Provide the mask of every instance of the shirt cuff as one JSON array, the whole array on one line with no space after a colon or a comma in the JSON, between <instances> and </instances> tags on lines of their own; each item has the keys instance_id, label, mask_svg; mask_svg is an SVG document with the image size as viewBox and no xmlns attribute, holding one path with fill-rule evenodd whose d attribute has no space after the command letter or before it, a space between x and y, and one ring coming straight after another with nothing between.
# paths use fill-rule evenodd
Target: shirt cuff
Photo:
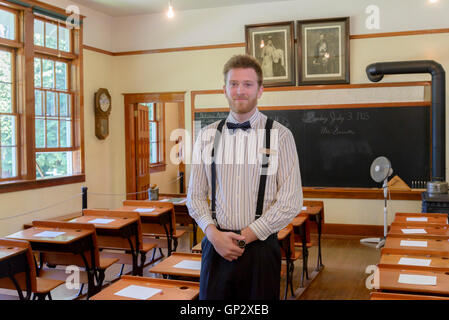
<instances>
[{"instance_id":1,"label":"shirt cuff","mask_svg":"<svg viewBox=\"0 0 449 320\"><path fill-rule=\"evenodd\" d=\"M196 222L202 230L204 234L206 229L210 224L216 225L215 224L211 216L209 215L205 215L201 217L196 221Z\"/></svg>"},{"instance_id":2,"label":"shirt cuff","mask_svg":"<svg viewBox=\"0 0 449 320\"><path fill-rule=\"evenodd\" d=\"M271 231L269 227L262 218L259 218L251 224L250 223L249 227L255 234L259 240L263 241L267 239L273 232Z\"/></svg>"}]
</instances>

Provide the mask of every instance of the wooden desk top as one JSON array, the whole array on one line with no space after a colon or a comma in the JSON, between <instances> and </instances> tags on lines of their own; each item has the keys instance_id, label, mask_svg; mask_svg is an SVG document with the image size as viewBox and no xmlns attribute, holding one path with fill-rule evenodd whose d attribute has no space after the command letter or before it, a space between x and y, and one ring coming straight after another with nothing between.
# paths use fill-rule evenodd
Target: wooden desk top
<instances>
[{"instance_id":1,"label":"wooden desk top","mask_svg":"<svg viewBox=\"0 0 449 320\"><path fill-rule=\"evenodd\" d=\"M133 285L151 288L160 289L163 291L151 297L147 300L192 300L197 298L199 294L199 283L195 282L160 279L144 277L126 276L127 275L121 277L121 279L107 287L97 294L90 298L90 300L136 300L136 299L120 296L113 294L127 287Z\"/></svg>"},{"instance_id":2,"label":"wooden desk top","mask_svg":"<svg viewBox=\"0 0 449 320\"><path fill-rule=\"evenodd\" d=\"M449 275L444 272L438 271L422 271L401 269L393 268L382 267L378 269L379 271L379 289L384 290L401 291L412 292L436 294L449 295ZM415 284L399 283L398 281L401 274L404 275L412 275L429 276L436 277L436 285L425 285Z\"/></svg>"},{"instance_id":3,"label":"wooden desk top","mask_svg":"<svg viewBox=\"0 0 449 320\"><path fill-rule=\"evenodd\" d=\"M308 205L310 206L303 206L307 208L305 210L301 210L300 214L315 215L316 215L320 213L320 211L324 208L321 206L315 206L317 205L312 206Z\"/></svg>"},{"instance_id":4,"label":"wooden desk top","mask_svg":"<svg viewBox=\"0 0 449 320\"><path fill-rule=\"evenodd\" d=\"M139 208L144 209L149 209L154 208L154 211L150 212L138 212L140 216L145 217L157 217L171 210L171 208L167 207L153 207L149 206L149 207L129 206L123 206L115 210L120 211L134 211Z\"/></svg>"},{"instance_id":5,"label":"wooden desk top","mask_svg":"<svg viewBox=\"0 0 449 320\"><path fill-rule=\"evenodd\" d=\"M186 206L187 198L188 197L176 197L164 196L160 196L158 201L165 202L170 202L174 204L176 207L176 205L181 206Z\"/></svg>"},{"instance_id":6,"label":"wooden desk top","mask_svg":"<svg viewBox=\"0 0 449 320\"><path fill-rule=\"evenodd\" d=\"M294 219L293 219L291 223L292 223L293 227L298 227L300 226L307 221L307 216L301 215L296 216Z\"/></svg>"},{"instance_id":7,"label":"wooden desk top","mask_svg":"<svg viewBox=\"0 0 449 320\"><path fill-rule=\"evenodd\" d=\"M92 223L95 227L96 228L101 229L105 229L118 230L126 226L136 222L138 220L135 218L120 217L102 216L90 216L86 215L84 216L78 217L69 221L69 222L86 223L91 223L90 221L97 219L105 219L114 220L106 224L104 223Z\"/></svg>"},{"instance_id":8,"label":"wooden desk top","mask_svg":"<svg viewBox=\"0 0 449 320\"><path fill-rule=\"evenodd\" d=\"M0 245L0 262L8 259L25 252L27 251L27 248L20 247L6 246Z\"/></svg>"},{"instance_id":9,"label":"wooden desk top","mask_svg":"<svg viewBox=\"0 0 449 320\"><path fill-rule=\"evenodd\" d=\"M202 251L202 249L201 242L197 243L193 248L192 246L192 252L195 253L201 253Z\"/></svg>"},{"instance_id":10,"label":"wooden desk top","mask_svg":"<svg viewBox=\"0 0 449 320\"><path fill-rule=\"evenodd\" d=\"M424 255L429 254L447 256L449 252L449 240L436 239L416 238L402 237L404 238L397 237L393 237L387 236L385 245L383 249L388 249L395 250L389 252L394 252L398 254L411 254ZM401 246L401 241L408 241L414 246ZM420 242L425 243L426 246L413 245L416 242Z\"/></svg>"},{"instance_id":11,"label":"wooden desk top","mask_svg":"<svg viewBox=\"0 0 449 320\"><path fill-rule=\"evenodd\" d=\"M372 292L370 295L370 300L449 300L449 297L438 296L428 295L406 294L396 293L376 292Z\"/></svg>"},{"instance_id":12,"label":"wooden desk top","mask_svg":"<svg viewBox=\"0 0 449 320\"><path fill-rule=\"evenodd\" d=\"M184 260L197 261L201 261L201 254L193 253L183 253L173 252L170 256L166 258L161 262L154 266L149 271L153 273L163 274L176 276L193 277L199 279L200 275L200 270L187 269L174 267L177 264Z\"/></svg>"},{"instance_id":13,"label":"wooden desk top","mask_svg":"<svg viewBox=\"0 0 449 320\"><path fill-rule=\"evenodd\" d=\"M38 227L31 227L31 228L23 230L7 236L5 237L8 238L26 240L30 242L51 243L69 244L79 239L92 234L94 232L90 230L77 229L79 230L71 229L54 228ZM45 231L64 232L65 233L56 237L45 237L35 236L35 235Z\"/></svg>"},{"instance_id":14,"label":"wooden desk top","mask_svg":"<svg viewBox=\"0 0 449 320\"><path fill-rule=\"evenodd\" d=\"M434 225L435 224L440 225L444 225L448 224L448 219L446 214L429 214L409 213L397 213L393 222L394 223L406 223L412 225L419 225L426 224L430 226ZM409 221L406 219L411 219L417 219L428 220L426 221Z\"/></svg>"},{"instance_id":15,"label":"wooden desk top","mask_svg":"<svg viewBox=\"0 0 449 320\"><path fill-rule=\"evenodd\" d=\"M293 230L291 226L288 226L278 231L277 235L277 239L280 240L282 240L286 238L288 234L290 234L292 231Z\"/></svg>"},{"instance_id":16,"label":"wooden desk top","mask_svg":"<svg viewBox=\"0 0 449 320\"><path fill-rule=\"evenodd\" d=\"M394 237L398 237L421 238L445 239L449 239L449 225L433 226L422 226L400 225L391 225L387 236ZM426 233L420 233L416 232L412 233L407 233L403 232L403 229L424 229Z\"/></svg>"},{"instance_id":17,"label":"wooden desk top","mask_svg":"<svg viewBox=\"0 0 449 320\"><path fill-rule=\"evenodd\" d=\"M418 216L418 217L422 216L429 217L433 217L438 218L442 216L447 218L449 214L445 213L428 213L410 212L397 212L396 214L395 212L395 217L402 216L409 216L413 217Z\"/></svg>"},{"instance_id":18,"label":"wooden desk top","mask_svg":"<svg viewBox=\"0 0 449 320\"><path fill-rule=\"evenodd\" d=\"M380 261L378 265L380 267L384 266L390 268L409 269L413 270L417 270L440 271L449 272L449 257L445 257L428 255L421 255L388 253L388 250L383 250ZM401 259L421 259L430 260L430 264L427 266L421 266L405 264L399 264Z\"/></svg>"}]
</instances>

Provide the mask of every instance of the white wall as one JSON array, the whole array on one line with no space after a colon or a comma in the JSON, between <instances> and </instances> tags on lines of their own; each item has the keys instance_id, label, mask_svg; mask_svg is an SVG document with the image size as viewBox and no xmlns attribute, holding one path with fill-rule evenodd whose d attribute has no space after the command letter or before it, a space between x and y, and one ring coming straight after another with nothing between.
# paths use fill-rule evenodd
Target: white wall
<instances>
[{"instance_id":1,"label":"white wall","mask_svg":"<svg viewBox=\"0 0 449 320\"><path fill-rule=\"evenodd\" d=\"M350 34L364 34L426 29L447 28L447 14L449 10L449 2L440 0L437 4L429 4L427 0L322 0L309 1L297 0L295 1L283 1L207 9L177 11L174 19L168 19L165 14L156 14L113 18L112 32L114 36L113 51L126 51L167 48L230 43L241 43L245 41L244 26L248 24L253 24L284 21L327 18L349 16L351 25ZM366 21L369 15L365 11L369 5L375 5L379 8L380 28L370 30L366 28ZM176 2L173 3L176 11Z\"/></svg>"}]
</instances>

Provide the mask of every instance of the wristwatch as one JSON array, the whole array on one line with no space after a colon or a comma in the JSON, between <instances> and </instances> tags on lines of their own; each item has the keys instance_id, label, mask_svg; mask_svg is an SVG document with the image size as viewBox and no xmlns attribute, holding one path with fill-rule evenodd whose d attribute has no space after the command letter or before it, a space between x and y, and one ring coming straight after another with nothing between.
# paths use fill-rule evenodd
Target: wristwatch
<instances>
[{"instance_id":1,"label":"wristwatch","mask_svg":"<svg viewBox=\"0 0 449 320\"><path fill-rule=\"evenodd\" d=\"M246 241L244 240L238 240L237 243L238 246L243 249L243 247L244 249L246 245ZM241 231L240 231L235 232L241 235Z\"/></svg>"},{"instance_id":2,"label":"wristwatch","mask_svg":"<svg viewBox=\"0 0 449 320\"><path fill-rule=\"evenodd\" d=\"M244 249L246 245L246 241L244 240L238 240L237 243L239 247L243 249L243 247Z\"/></svg>"}]
</instances>

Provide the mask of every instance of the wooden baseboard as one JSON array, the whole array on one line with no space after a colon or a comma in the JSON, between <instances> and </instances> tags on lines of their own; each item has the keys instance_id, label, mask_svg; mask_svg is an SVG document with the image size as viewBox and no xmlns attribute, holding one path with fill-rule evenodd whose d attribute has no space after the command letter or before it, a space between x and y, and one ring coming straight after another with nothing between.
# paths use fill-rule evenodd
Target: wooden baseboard
<instances>
[{"instance_id":1,"label":"wooden baseboard","mask_svg":"<svg viewBox=\"0 0 449 320\"><path fill-rule=\"evenodd\" d=\"M355 236L362 236L379 237L383 236L383 225L366 225L344 224L334 224L324 223L322 230L322 235L332 235ZM315 224L311 224L311 233L317 233L317 229Z\"/></svg>"}]
</instances>

